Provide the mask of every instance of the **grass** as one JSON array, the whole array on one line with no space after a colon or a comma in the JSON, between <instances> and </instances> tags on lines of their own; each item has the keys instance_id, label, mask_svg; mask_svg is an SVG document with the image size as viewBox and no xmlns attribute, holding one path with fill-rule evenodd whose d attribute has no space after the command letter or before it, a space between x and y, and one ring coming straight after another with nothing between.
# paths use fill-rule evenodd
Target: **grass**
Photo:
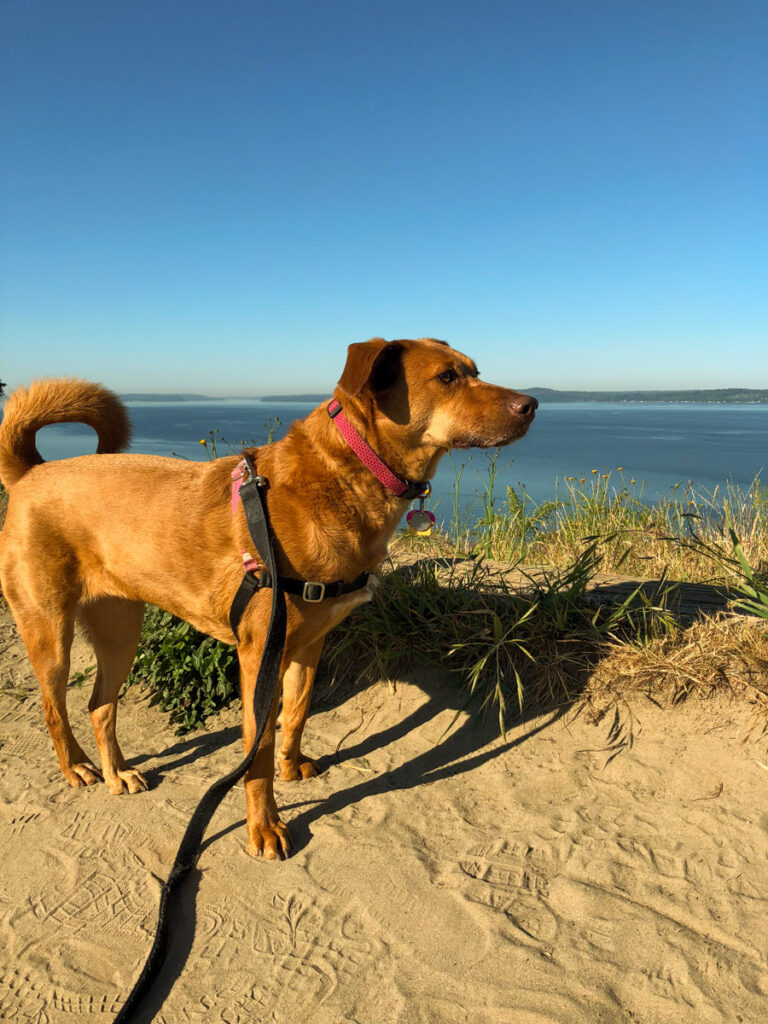
<instances>
[{"instance_id":1,"label":"grass","mask_svg":"<svg viewBox=\"0 0 768 1024\"><path fill-rule=\"evenodd\" d=\"M680 484L655 502L643 501L643 483L625 479L623 472L599 475L595 469L586 477L567 477L559 481L555 500L536 504L526 492L508 488L503 502L490 508L488 487L478 501L482 513L473 527L450 531L449 536L459 550L477 552L495 560L563 566L575 560L591 537L603 538L601 571L655 579L665 574L675 580L693 582L738 582L743 568L712 556L712 551L688 543L694 534L713 548L722 546L725 523L738 535L745 557L759 574L768 571L768 489L756 479L746 491L734 486L708 493ZM493 466L488 479L493 481Z\"/></svg>"},{"instance_id":2,"label":"grass","mask_svg":"<svg viewBox=\"0 0 768 1024\"><path fill-rule=\"evenodd\" d=\"M768 723L768 633L761 619L721 614L683 626L666 607L672 585L662 587L652 602L638 586L625 600L607 605L594 603L589 590L612 540L591 539L570 564L522 576L479 556L433 555L421 538L398 539L399 556L381 570L382 585L373 601L348 618L328 636L319 674L330 685L409 679L431 664L442 669L448 682L464 691L464 708L480 715L494 714L501 732L527 709L606 704L639 693L673 705L691 695L742 694L764 723ZM231 648L218 644L165 613L149 611L142 646L131 679L150 687L154 701L170 713L182 732L199 725L237 694L237 665ZM741 581L764 596L766 590L754 575ZM403 556L409 546L411 561Z\"/></svg>"},{"instance_id":3,"label":"grass","mask_svg":"<svg viewBox=\"0 0 768 1024\"><path fill-rule=\"evenodd\" d=\"M383 583L374 601L343 622L328 638L325 655L333 681L364 677L393 681L411 673L415 666L430 664L441 667L466 694L465 708L496 715L502 733L509 722L531 705L550 708L572 704L585 694L592 674L608 646L664 635L677 627L663 605L652 606L637 594L616 605L594 605L588 598L589 585L600 564L599 542L593 540L572 564L560 570L529 577L523 585L481 558L461 560L424 558L384 573Z\"/></svg>"}]
</instances>

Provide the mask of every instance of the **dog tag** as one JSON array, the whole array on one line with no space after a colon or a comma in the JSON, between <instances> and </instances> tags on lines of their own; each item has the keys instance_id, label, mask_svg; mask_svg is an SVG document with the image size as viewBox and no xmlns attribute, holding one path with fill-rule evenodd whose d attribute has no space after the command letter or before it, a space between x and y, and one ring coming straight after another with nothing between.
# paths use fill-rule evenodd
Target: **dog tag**
<instances>
[{"instance_id":1,"label":"dog tag","mask_svg":"<svg viewBox=\"0 0 768 1024\"><path fill-rule=\"evenodd\" d=\"M413 509L407 515L406 520L411 533L421 536L427 536L431 534L435 521L435 517L433 513L425 509Z\"/></svg>"}]
</instances>

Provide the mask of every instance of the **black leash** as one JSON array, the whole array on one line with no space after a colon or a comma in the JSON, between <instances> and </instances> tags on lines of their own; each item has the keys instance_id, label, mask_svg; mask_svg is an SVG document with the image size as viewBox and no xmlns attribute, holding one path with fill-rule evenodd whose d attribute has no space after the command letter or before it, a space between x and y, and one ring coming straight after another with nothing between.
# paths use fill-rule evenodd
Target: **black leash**
<instances>
[{"instance_id":1,"label":"black leash","mask_svg":"<svg viewBox=\"0 0 768 1024\"><path fill-rule=\"evenodd\" d=\"M167 950L169 906L181 883L194 867L205 831L214 813L229 790L245 775L255 756L268 720L277 684L286 639L287 611L282 581L278 574L270 533L268 515L263 493L267 486L266 480L256 475L250 460L245 457L249 475L239 490L250 534L256 549L263 558L271 578L272 600L268 631L254 691L253 704L256 732L252 746L242 762L231 772L213 784L201 799L187 827L168 878L162 888L154 942L143 969L113 1024L126 1024L134 1019L134 1015L149 991L164 962ZM236 625L245 607L244 603L237 616ZM259 588L254 587L249 597Z\"/></svg>"}]
</instances>

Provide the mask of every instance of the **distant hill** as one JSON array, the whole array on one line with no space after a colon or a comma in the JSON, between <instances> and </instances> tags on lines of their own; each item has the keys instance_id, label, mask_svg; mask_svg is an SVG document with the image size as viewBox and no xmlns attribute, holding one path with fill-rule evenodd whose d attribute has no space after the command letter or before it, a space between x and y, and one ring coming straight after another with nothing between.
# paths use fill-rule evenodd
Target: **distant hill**
<instances>
[{"instance_id":1,"label":"distant hill","mask_svg":"<svg viewBox=\"0 0 768 1024\"><path fill-rule=\"evenodd\" d=\"M124 393L119 396L124 400L129 401L168 402L203 401L215 400L206 395L198 394L169 394Z\"/></svg>"},{"instance_id":2,"label":"distant hill","mask_svg":"<svg viewBox=\"0 0 768 1024\"><path fill-rule=\"evenodd\" d=\"M623 391L569 391L538 387L523 389L525 393L533 395L542 403L553 402L624 402L629 403L646 402L736 404L768 404L768 389L731 388L723 389L661 390ZM329 393L319 394L271 395L262 397L261 401L280 402L297 402L302 401L319 403L329 398Z\"/></svg>"},{"instance_id":3,"label":"distant hill","mask_svg":"<svg viewBox=\"0 0 768 1024\"><path fill-rule=\"evenodd\" d=\"M311 394L281 395L276 395L262 396L260 401L277 402L306 402L319 403L323 401L329 401L332 396L332 388L325 393Z\"/></svg>"},{"instance_id":4,"label":"distant hill","mask_svg":"<svg viewBox=\"0 0 768 1024\"><path fill-rule=\"evenodd\" d=\"M616 402L633 403L644 402L685 403L738 404L768 404L768 389L731 388L721 389L661 390L616 391L563 391L546 388L535 387L526 389L526 393L533 395L541 402Z\"/></svg>"},{"instance_id":5,"label":"distant hill","mask_svg":"<svg viewBox=\"0 0 768 1024\"><path fill-rule=\"evenodd\" d=\"M654 402L660 403L757 404L768 404L768 389L732 388L714 389L606 391L575 391L559 390L542 387L534 387L521 390L536 397L541 403L558 402L564 403L595 402L642 403ZM161 394L127 393L120 396L128 401L168 402L237 400L220 398L199 394ZM322 393L298 394L280 394L242 398L243 401L319 403L330 399L332 389Z\"/></svg>"}]
</instances>

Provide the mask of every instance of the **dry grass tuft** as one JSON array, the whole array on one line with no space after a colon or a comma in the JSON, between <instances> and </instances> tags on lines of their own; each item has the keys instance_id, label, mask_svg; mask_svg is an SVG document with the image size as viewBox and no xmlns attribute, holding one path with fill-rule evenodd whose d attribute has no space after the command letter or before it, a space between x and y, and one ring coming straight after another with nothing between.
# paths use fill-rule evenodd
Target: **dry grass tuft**
<instances>
[{"instance_id":1,"label":"dry grass tuft","mask_svg":"<svg viewBox=\"0 0 768 1024\"><path fill-rule=\"evenodd\" d=\"M693 695L706 698L726 694L748 700L768 722L768 633L762 620L722 613L697 620L685 628L679 627L644 643L611 642L593 670L586 692L589 696L618 698L641 693L661 703L678 704Z\"/></svg>"}]
</instances>

